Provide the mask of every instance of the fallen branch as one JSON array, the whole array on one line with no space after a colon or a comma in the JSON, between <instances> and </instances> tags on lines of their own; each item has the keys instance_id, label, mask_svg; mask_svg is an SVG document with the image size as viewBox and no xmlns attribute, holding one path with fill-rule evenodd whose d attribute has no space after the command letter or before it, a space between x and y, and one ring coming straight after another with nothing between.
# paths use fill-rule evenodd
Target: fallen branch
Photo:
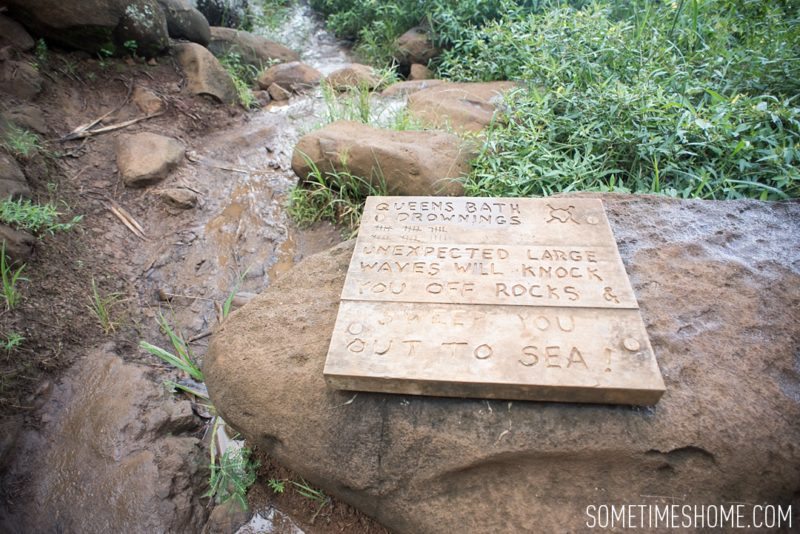
<instances>
[{"instance_id":1,"label":"fallen branch","mask_svg":"<svg viewBox=\"0 0 800 534\"><path fill-rule=\"evenodd\" d=\"M107 114L91 122L77 128L59 140L60 142L64 142L77 139L81 139L124 128L137 123L141 121L157 117L163 115L164 111L160 112L99 128L90 129L100 122Z\"/></svg>"},{"instance_id":2,"label":"fallen branch","mask_svg":"<svg viewBox=\"0 0 800 534\"><path fill-rule=\"evenodd\" d=\"M122 207L112 201L109 205L109 210L135 235L141 239L146 241L148 240L141 225Z\"/></svg>"}]
</instances>

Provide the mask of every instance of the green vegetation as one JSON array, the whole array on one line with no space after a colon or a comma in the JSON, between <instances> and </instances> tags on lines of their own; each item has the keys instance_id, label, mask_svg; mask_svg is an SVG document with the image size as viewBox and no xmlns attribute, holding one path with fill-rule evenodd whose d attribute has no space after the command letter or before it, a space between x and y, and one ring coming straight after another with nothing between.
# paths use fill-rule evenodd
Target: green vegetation
<instances>
[{"instance_id":1,"label":"green vegetation","mask_svg":"<svg viewBox=\"0 0 800 534\"><path fill-rule=\"evenodd\" d=\"M27 159L42 148L41 139L37 134L29 130L20 127L12 123L8 123L5 128L3 139L0 145L17 158Z\"/></svg>"},{"instance_id":2,"label":"green vegetation","mask_svg":"<svg viewBox=\"0 0 800 534\"><path fill-rule=\"evenodd\" d=\"M19 302L20 298L20 294L17 286L18 282L28 280L21 276L27 264L23 264L14 270L13 264L7 256L6 252L5 241L3 241L0 250L0 280L2 283L2 295L4 299L6 309L11 310L15 308Z\"/></svg>"},{"instance_id":3,"label":"green vegetation","mask_svg":"<svg viewBox=\"0 0 800 534\"><path fill-rule=\"evenodd\" d=\"M28 231L36 235L47 233L52 235L56 233L70 230L82 220L82 215L76 216L68 223L59 223L58 219L62 214L56 210L55 205L50 203L40 205L25 199L12 199L8 198L0 202L0 222L7 224L21 230Z\"/></svg>"},{"instance_id":4,"label":"green vegetation","mask_svg":"<svg viewBox=\"0 0 800 534\"><path fill-rule=\"evenodd\" d=\"M241 55L233 50L230 50L220 58L220 62L229 74L236 88L238 98L241 105L246 109L251 109L257 107L258 103L252 93L251 88L254 84L257 77L263 69L259 69L252 65L243 61Z\"/></svg>"},{"instance_id":5,"label":"green vegetation","mask_svg":"<svg viewBox=\"0 0 800 534\"><path fill-rule=\"evenodd\" d=\"M271 31L277 29L284 21L294 0L262 0L259 9L260 13L254 17L255 21L254 26L266 29Z\"/></svg>"},{"instance_id":6,"label":"green vegetation","mask_svg":"<svg viewBox=\"0 0 800 534\"><path fill-rule=\"evenodd\" d=\"M195 380L201 382L204 380L203 374L190 352L188 345L180 333L177 333L170 325L163 314L159 314L158 321L160 327L170 340L174 350L174 353L154 345L142 340L139 345L144 350L179 369Z\"/></svg>"},{"instance_id":7,"label":"green vegetation","mask_svg":"<svg viewBox=\"0 0 800 534\"><path fill-rule=\"evenodd\" d=\"M212 435L218 439L212 441L210 449L210 487L205 496L213 498L220 504L232 499L240 505L245 511L248 507L246 497L247 489L256 481L258 463L250 459L251 451L244 447L228 445L221 455L217 455L217 446L213 441L219 442L219 418L216 418Z\"/></svg>"},{"instance_id":8,"label":"green vegetation","mask_svg":"<svg viewBox=\"0 0 800 534\"><path fill-rule=\"evenodd\" d=\"M41 38L37 40L34 51L37 60L36 63L37 67L41 67L43 65L47 63L48 57L48 48L46 43L44 39Z\"/></svg>"},{"instance_id":9,"label":"green vegetation","mask_svg":"<svg viewBox=\"0 0 800 534\"><path fill-rule=\"evenodd\" d=\"M136 40L128 40L123 43L124 48L129 52L132 57L136 58L137 54L138 44Z\"/></svg>"},{"instance_id":10,"label":"green vegetation","mask_svg":"<svg viewBox=\"0 0 800 534\"><path fill-rule=\"evenodd\" d=\"M25 339L22 335L17 332L12 331L0 337L0 348L8 354L14 351Z\"/></svg>"},{"instance_id":11,"label":"green vegetation","mask_svg":"<svg viewBox=\"0 0 800 534\"><path fill-rule=\"evenodd\" d=\"M462 81L519 80L520 88L509 95L505 103L506 119L490 126L466 187L468 194L484 196L532 196L579 190L646 192L706 199L756 198L773 201L800 195L800 1L761 2L750 0L679 0L671 3L652 0L540 1L453 2L440 0L373 2L365 0L314 0L311 4L329 15L328 25L340 34L356 38L374 60L387 60L387 54L373 51L389 47L395 36L418 22L428 20L437 43L447 49L435 66L442 77Z\"/></svg>"},{"instance_id":12,"label":"green vegetation","mask_svg":"<svg viewBox=\"0 0 800 534\"><path fill-rule=\"evenodd\" d=\"M124 300L122 293L114 292L103 295L98 289L93 277L91 281L92 294L90 298L90 302L87 306L96 318L104 333L107 335L113 332L120 323L113 319L111 311L113 307L120 303Z\"/></svg>"},{"instance_id":13,"label":"green vegetation","mask_svg":"<svg viewBox=\"0 0 800 534\"><path fill-rule=\"evenodd\" d=\"M291 190L289 198L288 212L298 223L306 225L322 220L326 220L342 225L346 228L353 231L357 228L366 198L372 195L386 195L385 183L381 176L376 176L371 180L356 176L345 170L337 172L323 172L306 156L306 160L312 171L303 184Z\"/></svg>"},{"instance_id":14,"label":"green vegetation","mask_svg":"<svg viewBox=\"0 0 800 534\"><path fill-rule=\"evenodd\" d=\"M285 481L272 478L268 480L268 485L274 492L279 494L284 493L285 489Z\"/></svg>"}]
</instances>

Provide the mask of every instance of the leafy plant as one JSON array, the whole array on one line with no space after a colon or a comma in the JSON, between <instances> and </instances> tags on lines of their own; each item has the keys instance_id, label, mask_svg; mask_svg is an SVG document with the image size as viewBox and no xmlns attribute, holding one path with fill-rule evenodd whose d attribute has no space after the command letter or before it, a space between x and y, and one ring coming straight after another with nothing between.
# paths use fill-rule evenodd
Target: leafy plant
<instances>
[{"instance_id":1,"label":"leafy plant","mask_svg":"<svg viewBox=\"0 0 800 534\"><path fill-rule=\"evenodd\" d=\"M243 447L232 445L227 446L221 455L217 455L217 447L212 438L210 469L211 471L209 489L205 496L214 498L218 504L232 499L240 505L244 511L248 508L246 497L247 489L256 481L256 471L259 463L250 459L251 451ZM219 442L219 419L217 417L212 434Z\"/></svg>"},{"instance_id":2,"label":"leafy plant","mask_svg":"<svg viewBox=\"0 0 800 534\"><path fill-rule=\"evenodd\" d=\"M161 328L168 337L175 352L171 352L142 340L139 344L140 348L181 370L195 380L202 382L204 378L202 371L195 362L188 347L182 336L171 327L163 314L159 313L158 321Z\"/></svg>"},{"instance_id":3,"label":"leafy plant","mask_svg":"<svg viewBox=\"0 0 800 534\"><path fill-rule=\"evenodd\" d=\"M13 352L25 339L22 335L17 332L11 331L3 336L0 340L0 347L7 353Z\"/></svg>"},{"instance_id":4,"label":"leafy plant","mask_svg":"<svg viewBox=\"0 0 800 534\"><path fill-rule=\"evenodd\" d=\"M268 479L268 485L272 490L273 492L281 494L285 492L285 481L276 479Z\"/></svg>"},{"instance_id":5,"label":"leafy plant","mask_svg":"<svg viewBox=\"0 0 800 534\"><path fill-rule=\"evenodd\" d=\"M92 293L88 307L92 312L106 335L111 334L119 324L112 318L111 309L124 300L123 294L116 292L102 295L98 289L93 277L91 283Z\"/></svg>"},{"instance_id":6,"label":"leafy plant","mask_svg":"<svg viewBox=\"0 0 800 534\"><path fill-rule=\"evenodd\" d=\"M11 310L15 308L19 302L20 296L17 286L19 281L27 281L27 279L21 276L27 264L23 264L15 270L6 253L6 244L4 240L0 249L0 281L2 281L2 288L3 296L7 310Z\"/></svg>"},{"instance_id":7,"label":"leafy plant","mask_svg":"<svg viewBox=\"0 0 800 534\"><path fill-rule=\"evenodd\" d=\"M66 223L59 223L58 219L61 213L56 210L54 204L50 203L40 205L26 199L14 199L8 198L0 202L0 222L10 225L18 229L28 231L38 235L45 233L52 235L58 232L70 230L82 220L82 215L76 216L70 221Z\"/></svg>"},{"instance_id":8,"label":"leafy plant","mask_svg":"<svg viewBox=\"0 0 800 534\"><path fill-rule=\"evenodd\" d=\"M9 151L14 157L28 158L42 148L41 139L37 134L27 129L18 126L12 123L7 123L2 143L2 147Z\"/></svg>"},{"instance_id":9,"label":"leafy plant","mask_svg":"<svg viewBox=\"0 0 800 534\"><path fill-rule=\"evenodd\" d=\"M136 40L128 40L123 43L123 47L129 52L131 56L135 58L136 56L137 51L138 47L138 44Z\"/></svg>"},{"instance_id":10,"label":"leafy plant","mask_svg":"<svg viewBox=\"0 0 800 534\"><path fill-rule=\"evenodd\" d=\"M235 86L240 104L246 109L250 109L257 107L258 103L251 90L255 80L259 74L261 70L243 60L241 54L231 49L226 52L220 59L220 62L229 74Z\"/></svg>"},{"instance_id":11,"label":"leafy plant","mask_svg":"<svg viewBox=\"0 0 800 534\"><path fill-rule=\"evenodd\" d=\"M34 53L37 59L37 65L41 66L47 62L48 56L48 48L46 43L44 39L40 38L36 43Z\"/></svg>"}]
</instances>

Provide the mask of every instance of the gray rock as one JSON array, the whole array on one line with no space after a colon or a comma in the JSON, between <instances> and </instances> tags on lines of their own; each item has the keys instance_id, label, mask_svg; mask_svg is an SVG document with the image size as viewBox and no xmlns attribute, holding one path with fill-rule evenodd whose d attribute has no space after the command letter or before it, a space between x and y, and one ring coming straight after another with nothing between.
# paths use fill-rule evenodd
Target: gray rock
<instances>
[{"instance_id":1,"label":"gray rock","mask_svg":"<svg viewBox=\"0 0 800 534\"><path fill-rule=\"evenodd\" d=\"M169 35L171 38L185 39L206 46L209 42L211 37L210 28L208 22L202 13L190 5L187 0L158 0L165 14Z\"/></svg>"},{"instance_id":2,"label":"gray rock","mask_svg":"<svg viewBox=\"0 0 800 534\"><path fill-rule=\"evenodd\" d=\"M4 61L0 61L0 91L21 99L33 99L41 92L43 84L43 79L37 70L27 62L8 60Z\"/></svg>"},{"instance_id":3,"label":"gray rock","mask_svg":"<svg viewBox=\"0 0 800 534\"><path fill-rule=\"evenodd\" d=\"M65 2L58 0L7 0L11 15L37 34L55 43L97 54L102 49L111 50L123 55L129 53L125 43L135 41L137 54L148 57L161 53L168 47L168 32L166 18L157 0L82 0L78 2Z\"/></svg>"},{"instance_id":4,"label":"gray rock","mask_svg":"<svg viewBox=\"0 0 800 534\"><path fill-rule=\"evenodd\" d=\"M235 85L228 73L210 51L202 46L195 43L186 43L173 46L173 51L187 79L187 88L192 94L209 95L226 104L235 104L238 98Z\"/></svg>"},{"instance_id":5,"label":"gray rock","mask_svg":"<svg viewBox=\"0 0 800 534\"><path fill-rule=\"evenodd\" d=\"M0 116L4 121L13 123L20 127L34 131L40 134L45 135L49 132L42 111L38 107L27 104L14 107L2 113Z\"/></svg>"},{"instance_id":6,"label":"gray rock","mask_svg":"<svg viewBox=\"0 0 800 534\"><path fill-rule=\"evenodd\" d=\"M196 206L198 201L197 194L189 189L179 187L177 188L169 188L161 190L160 194L163 200L170 206L182 209L190 209Z\"/></svg>"},{"instance_id":7,"label":"gray rock","mask_svg":"<svg viewBox=\"0 0 800 534\"><path fill-rule=\"evenodd\" d=\"M435 46L430 36L430 32L424 27L418 26L410 29L395 40L393 56L400 65L409 66L414 63L423 64L428 64L429 60L439 55L442 51Z\"/></svg>"},{"instance_id":8,"label":"gray rock","mask_svg":"<svg viewBox=\"0 0 800 534\"><path fill-rule=\"evenodd\" d=\"M151 133L145 132L131 135L120 135L116 141L116 160L119 171L125 185L132 187L140 187L160 181L164 178L182 162L185 152L184 146L179 140Z\"/></svg>"},{"instance_id":9,"label":"gray rock","mask_svg":"<svg viewBox=\"0 0 800 534\"><path fill-rule=\"evenodd\" d=\"M25 29L17 22L4 15L0 14L0 48L7 46L11 46L22 51L28 51L33 49L35 45L35 41Z\"/></svg>"},{"instance_id":10,"label":"gray rock","mask_svg":"<svg viewBox=\"0 0 800 534\"><path fill-rule=\"evenodd\" d=\"M745 503L800 504L800 375L798 368L800 321L800 203L681 201L662 197L601 194L668 389L654 408L436 398L333 391L324 384L323 368L353 243L347 243L305 260L245 306L231 314L214 336L203 368L212 401L225 420L262 451L317 486L364 511L395 532L545 532L586 531L586 505L630 503L672 504Z\"/></svg>"}]
</instances>

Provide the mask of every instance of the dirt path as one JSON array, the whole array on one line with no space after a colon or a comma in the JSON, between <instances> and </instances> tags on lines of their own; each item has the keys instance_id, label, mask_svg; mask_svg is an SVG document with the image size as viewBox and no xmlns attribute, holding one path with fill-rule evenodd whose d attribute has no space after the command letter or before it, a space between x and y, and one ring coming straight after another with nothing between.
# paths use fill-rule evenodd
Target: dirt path
<instances>
[{"instance_id":1,"label":"dirt path","mask_svg":"<svg viewBox=\"0 0 800 534\"><path fill-rule=\"evenodd\" d=\"M211 508L201 496L207 486L207 413L200 407L166 392L160 383L179 376L136 348L141 338L163 346L167 343L155 320L160 312L189 340L195 356L202 360L209 337L219 320L219 306L233 290L239 293L233 304L240 305L305 256L328 247L342 239L337 229L325 224L302 232L288 220L284 208L287 192L296 181L289 164L295 140L318 123L325 104L319 94L295 97L288 104L250 113L228 109L182 93L183 80L169 57L160 59L160 66L103 62L75 53L55 53L48 59L53 81L39 100L54 138L125 103L131 87L139 85L158 93L167 104L166 114L126 129L124 133L151 131L178 138L187 145L187 161L161 185L142 190L125 189L116 173L114 145L118 132L95 137L84 143L53 144L53 165L63 177L58 194L73 212L85 215L80 233L43 241L29 271L28 303L18 320L30 339L28 351L39 354L37 366L71 367L61 375L32 389L26 404L2 419L11 452L3 482L0 530L15 532L36 531L129 532L200 531ZM374 532L382 529L346 505L332 504L311 524L317 505L289 492L278 497L262 481L293 476L262 457L261 482L250 494L255 516L246 532ZM350 61L346 48L323 30L306 7L299 6L279 33L295 48L303 42L303 59L325 74ZM115 311L121 323L110 335L103 334L87 310L90 280L95 280L103 293L118 292L126 299ZM178 186L196 193L198 205L188 211L163 202L162 191ZM112 214L111 205L125 208L145 229L145 239L137 237ZM114 123L141 115L130 102L107 120Z\"/></svg>"}]
</instances>

